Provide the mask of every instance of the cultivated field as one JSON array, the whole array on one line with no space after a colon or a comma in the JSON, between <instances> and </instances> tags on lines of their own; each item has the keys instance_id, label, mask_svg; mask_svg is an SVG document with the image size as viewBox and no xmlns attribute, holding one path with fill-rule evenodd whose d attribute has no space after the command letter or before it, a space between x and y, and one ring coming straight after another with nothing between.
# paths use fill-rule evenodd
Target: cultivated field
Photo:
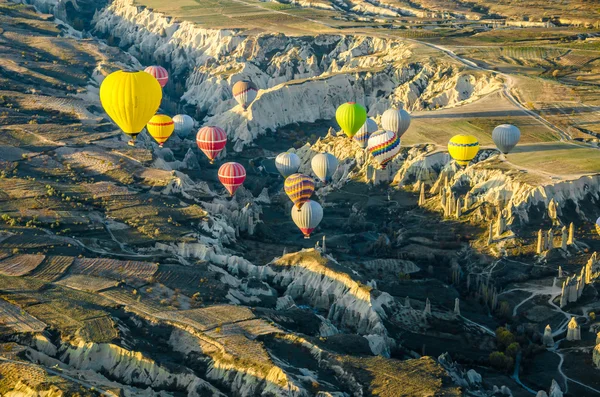
<instances>
[{"instance_id":1,"label":"cultivated field","mask_svg":"<svg viewBox=\"0 0 600 397\"><path fill-rule=\"evenodd\" d=\"M53 281L61 277L73 262L75 258L66 256L48 256L44 262L39 266L35 270L31 275L36 278L49 282Z\"/></svg>"},{"instance_id":2,"label":"cultivated field","mask_svg":"<svg viewBox=\"0 0 600 397\"><path fill-rule=\"evenodd\" d=\"M26 254L21 255L15 255L5 259L0 262L0 274L7 276L21 276L26 274L34 270L45 259L45 255Z\"/></svg>"},{"instance_id":3,"label":"cultivated field","mask_svg":"<svg viewBox=\"0 0 600 397\"><path fill-rule=\"evenodd\" d=\"M41 332L46 328L46 324L17 307L9 303L3 299L0 299L0 328L7 328L17 333L26 333Z\"/></svg>"},{"instance_id":4,"label":"cultivated field","mask_svg":"<svg viewBox=\"0 0 600 397\"><path fill-rule=\"evenodd\" d=\"M157 270L158 266L154 263L134 261L122 261L110 259L96 258L76 258L70 269L70 274L100 277L117 281L125 280L129 285L138 286L147 283Z\"/></svg>"}]
</instances>

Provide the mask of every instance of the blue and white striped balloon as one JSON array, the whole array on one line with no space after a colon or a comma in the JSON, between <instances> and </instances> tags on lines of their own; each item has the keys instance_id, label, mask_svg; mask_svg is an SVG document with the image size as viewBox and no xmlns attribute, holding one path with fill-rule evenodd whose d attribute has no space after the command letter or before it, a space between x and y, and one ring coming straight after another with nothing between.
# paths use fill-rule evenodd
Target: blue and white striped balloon
<instances>
[{"instance_id":1,"label":"blue and white striped balloon","mask_svg":"<svg viewBox=\"0 0 600 397\"><path fill-rule=\"evenodd\" d=\"M364 124L358 132L353 136L354 140L363 148L367 148L368 140L371 134L377 131L378 129L377 123L372 119L368 118Z\"/></svg>"},{"instance_id":2,"label":"blue and white striped balloon","mask_svg":"<svg viewBox=\"0 0 600 397\"><path fill-rule=\"evenodd\" d=\"M177 136L183 139L189 135L192 130L194 126L194 120L189 116L184 114L180 114L173 117L173 121L175 126L175 132Z\"/></svg>"},{"instance_id":3,"label":"blue and white striped balloon","mask_svg":"<svg viewBox=\"0 0 600 397\"><path fill-rule=\"evenodd\" d=\"M498 126L493 130L492 134L492 138L497 147L501 151L505 154L507 154L516 146L520 139L521 134L519 129L516 126L508 124L503 124Z\"/></svg>"}]
</instances>

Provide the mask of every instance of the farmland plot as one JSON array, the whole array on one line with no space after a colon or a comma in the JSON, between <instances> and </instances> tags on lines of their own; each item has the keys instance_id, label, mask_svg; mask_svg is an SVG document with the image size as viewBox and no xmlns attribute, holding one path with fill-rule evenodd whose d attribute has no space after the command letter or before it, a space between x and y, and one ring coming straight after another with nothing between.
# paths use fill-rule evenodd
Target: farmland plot
<instances>
[{"instance_id":1,"label":"farmland plot","mask_svg":"<svg viewBox=\"0 0 600 397\"><path fill-rule=\"evenodd\" d=\"M227 324L225 324L221 327L214 328L206 333L215 339L237 335L243 335L250 339L254 339L259 336L282 332L281 330L271 325L267 321L260 319L249 320Z\"/></svg>"},{"instance_id":2,"label":"farmland plot","mask_svg":"<svg viewBox=\"0 0 600 397\"><path fill-rule=\"evenodd\" d=\"M210 307L195 309L159 313L161 318L169 319L189 325L201 331L206 331L210 329L216 328L229 323L253 319L255 316L248 308L240 306L228 305L219 305Z\"/></svg>"},{"instance_id":3,"label":"farmland plot","mask_svg":"<svg viewBox=\"0 0 600 397\"><path fill-rule=\"evenodd\" d=\"M165 306L161 306L160 302L153 299L141 297L141 295L130 288L117 287L101 292L100 295L118 304L125 306L130 310L137 311L147 314L154 314L166 309Z\"/></svg>"},{"instance_id":4,"label":"farmland plot","mask_svg":"<svg viewBox=\"0 0 600 397\"><path fill-rule=\"evenodd\" d=\"M22 333L41 332L46 328L46 324L22 310L22 309L9 303L3 299L0 299L0 326L8 328L15 332Z\"/></svg>"},{"instance_id":5,"label":"farmland plot","mask_svg":"<svg viewBox=\"0 0 600 397\"><path fill-rule=\"evenodd\" d=\"M0 179L0 191L4 192L12 199L19 199L37 197L45 195L46 191L44 185L39 182L16 178L7 178L3 179Z\"/></svg>"},{"instance_id":6,"label":"farmland plot","mask_svg":"<svg viewBox=\"0 0 600 397\"><path fill-rule=\"evenodd\" d=\"M95 292L112 287L114 287L117 282L108 278L91 276L79 275L68 275L57 282L57 284L65 286L74 289L84 291Z\"/></svg>"},{"instance_id":7,"label":"farmland plot","mask_svg":"<svg viewBox=\"0 0 600 397\"><path fill-rule=\"evenodd\" d=\"M34 269L41 264L45 257L44 255L24 254L22 255L15 255L11 257L5 259L0 262L0 274L7 276L22 276L30 272Z\"/></svg>"},{"instance_id":8,"label":"farmland plot","mask_svg":"<svg viewBox=\"0 0 600 397\"><path fill-rule=\"evenodd\" d=\"M149 279L155 274L158 269L158 265L154 263L134 261L122 261L110 259L98 258L76 258L70 270L71 274L77 274L89 276L105 277L106 278L119 281L124 280L129 284L135 287L138 287L149 282Z\"/></svg>"},{"instance_id":9,"label":"farmland plot","mask_svg":"<svg viewBox=\"0 0 600 397\"><path fill-rule=\"evenodd\" d=\"M45 235L43 236L29 235L31 236L17 235L8 238L0 242L0 248L10 248L29 249L40 248L55 245L65 245L67 244L64 238Z\"/></svg>"},{"instance_id":10,"label":"farmland plot","mask_svg":"<svg viewBox=\"0 0 600 397\"><path fill-rule=\"evenodd\" d=\"M114 322L110 316L105 316L97 318L84 321L84 326L77 331L78 336L87 341L91 341L97 343L110 343L119 337L119 333Z\"/></svg>"},{"instance_id":11,"label":"farmland plot","mask_svg":"<svg viewBox=\"0 0 600 397\"><path fill-rule=\"evenodd\" d=\"M73 262L75 258L66 256L48 256L45 261L32 272L32 276L41 280L50 282L56 280L62 276L68 268Z\"/></svg>"}]
</instances>

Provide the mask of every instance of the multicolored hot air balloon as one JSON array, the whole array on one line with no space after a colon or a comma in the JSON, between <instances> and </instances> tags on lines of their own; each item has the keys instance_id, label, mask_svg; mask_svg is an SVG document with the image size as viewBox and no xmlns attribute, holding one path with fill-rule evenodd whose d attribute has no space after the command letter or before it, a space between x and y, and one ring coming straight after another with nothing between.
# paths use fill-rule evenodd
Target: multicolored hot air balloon
<instances>
[{"instance_id":1,"label":"multicolored hot air balloon","mask_svg":"<svg viewBox=\"0 0 600 397\"><path fill-rule=\"evenodd\" d=\"M364 124L354 136L354 140L363 148L367 148L368 140L371 134L377 131L378 129L377 123L372 119L368 118Z\"/></svg>"},{"instance_id":2,"label":"multicolored hot air balloon","mask_svg":"<svg viewBox=\"0 0 600 397\"><path fill-rule=\"evenodd\" d=\"M319 153L312 158L311 163L311 167L314 173L322 182L327 183L331 178L337 169L339 163L336 157L329 153Z\"/></svg>"},{"instance_id":3,"label":"multicolored hot air balloon","mask_svg":"<svg viewBox=\"0 0 600 397\"><path fill-rule=\"evenodd\" d=\"M254 101L256 97L258 92L258 88L255 84L248 80L242 80L235 83L232 89L232 92L235 99L243 108L245 111L250 104Z\"/></svg>"},{"instance_id":4,"label":"multicolored hot air balloon","mask_svg":"<svg viewBox=\"0 0 600 397\"><path fill-rule=\"evenodd\" d=\"M188 115L184 114L179 114L173 117L173 121L175 126L175 132L179 137L183 139L183 138L187 137L192 130L194 126L194 122L193 118Z\"/></svg>"},{"instance_id":5,"label":"multicolored hot air balloon","mask_svg":"<svg viewBox=\"0 0 600 397\"><path fill-rule=\"evenodd\" d=\"M116 71L107 76L101 84L99 94L102 106L111 119L119 126L124 133L131 137L130 145L157 111L162 99L162 90L157 80L145 72L136 72Z\"/></svg>"},{"instance_id":6,"label":"multicolored hot air balloon","mask_svg":"<svg viewBox=\"0 0 600 397\"><path fill-rule=\"evenodd\" d=\"M149 134L156 140L160 147L163 147L164 142L166 142L173 132L175 127L172 119L168 116L160 114L162 115L156 115L151 118L147 125L147 129Z\"/></svg>"},{"instance_id":7,"label":"multicolored hot air balloon","mask_svg":"<svg viewBox=\"0 0 600 397\"><path fill-rule=\"evenodd\" d=\"M476 137L469 135L463 134L459 134L451 138L448 144L448 150L451 156L459 165L464 166L468 165L471 160L476 156L479 150L479 143Z\"/></svg>"},{"instance_id":8,"label":"multicolored hot air balloon","mask_svg":"<svg viewBox=\"0 0 600 397\"><path fill-rule=\"evenodd\" d=\"M286 178L284 185L284 189L289 198L291 199L297 209L300 210L303 205L308 201L314 192L315 186L314 180L309 176L304 174L296 173Z\"/></svg>"},{"instance_id":9,"label":"multicolored hot air balloon","mask_svg":"<svg viewBox=\"0 0 600 397\"><path fill-rule=\"evenodd\" d=\"M520 139L521 133L519 129L516 126L508 124L503 124L494 128L492 134L492 138L499 150L505 154L507 154L516 146Z\"/></svg>"},{"instance_id":10,"label":"multicolored hot air balloon","mask_svg":"<svg viewBox=\"0 0 600 397\"><path fill-rule=\"evenodd\" d=\"M381 120L382 128L385 130L391 131L397 134L400 139L410 126L411 119L409 114L403 109L387 109L383 114Z\"/></svg>"},{"instance_id":11,"label":"multicolored hot air balloon","mask_svg":"<svg viewBox=\"0 0 600 397\"><path fill-rule=\"evenodd\" d=\"M295 153L285 152L278 155L275 160L275 164L277 169L284 178L286 178L293 174L297 172L301 164L301 160Z\"/></svg>"},{"instance_id":12,"label":"multicolored hot air balloon","mask_svg":"<svg viewBox=\"0 0 600 397\"><path fill-rule=\"evenodd\" d=\"M362 106L354 102L348 102L339 106L336 111L336 120L346 135L351 139L356 134L366 121L367 117L366 109Z\"/></svg>"},{"instance_id":13,"label":"multicolored hot air balloon","mask_svg":"<svg viewBox=\"0 0 600 397\"><path fill-rule=\"evenodd\" d=\"M596 221L595 226L596 231L600 236L600 216Z\"/></svg>"},{"instance_id":14,"label":"multicolored hot air balloon","mask_svg":"<svg viewBox=\"0 0 600 397\"><path fill-rule=\"evenodd\" d=\"M149 74L153 76L159 83L162 89L163 88L164 88L167 83L169 79L169 75L167 71L164 67L160 66L148 66L144 71Z\"/></svg>"},{"instance_id":15,"label":"multicolored hot air balloon","mask_svg":"<svg viewBox=\"0 0 600 397\"><path fill-rule=\"evenodd\" d=\"M372 134L368 141L368 150L381 167L381 169L385 169L388 162L389 162L399 153L401 146L401 139L392 131L381 130Z\"/></svg>"},{"instance_id":16,"label":"multicolored hot air balloon","mask_svg":"<svg viewBox=\"0 0 600 397\"><path fill-rule=\"evenodd\" d=\"M307 240L311 234L320 223L323 217L323 210L320 204L309 199L298 212L294 207L291 211L291 216L294 222L304 235Z\"/></svg>"},{"instance_id":17,"label":"multicolored hot air balloon","mask_svg":"<svg viewBox=\"0 0 600 397\"><path fill-rule=\"evenodd\" d=\"M198 131L196 139L198 147L208 158L213 165L215 159L227 144L227 133L222 129L215 126L205 126Z\"/></svg>"},{"instance_id":18,"label":"multicolored hot air balloon","mask_svg":"<svg viewBox=\"0 0 600 397\"><path fill-rule=\"evenodd\" d=\"M230 194L230 196L233 196L235 192L243 183L246 177L246 173L245 169L241 164L234 162L229 162L224 164L219 168L218 172L218 176L220 181Z\"/></svg>"}]
</instances>

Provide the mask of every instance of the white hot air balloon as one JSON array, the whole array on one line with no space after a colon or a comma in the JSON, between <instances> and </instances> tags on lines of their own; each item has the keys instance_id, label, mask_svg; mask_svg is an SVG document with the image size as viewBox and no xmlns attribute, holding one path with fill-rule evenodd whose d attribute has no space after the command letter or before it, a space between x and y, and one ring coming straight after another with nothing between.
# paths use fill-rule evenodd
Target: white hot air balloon
<instances>
[{"instance_id":1,"label":"white hot air balloon","mask_svg":"<svg viewBox=\"0 0 600 397\"><path fill-rule=\"evenodd\" d=\"M292 207L291 216L294 222L304 235L308 239L313 231L320 223L323 217L323 210L320 204L314 201L310 200L305 202L299 210L295 207Z\"/></svg>"},{"instance_id":2,"label":"white hot air balloon","mask_svg":"<svg viewBox=\"0 0 600 397\"><path fill-rule=\"evenodd\" d=\"M503 124L498 126L493 130L492 134L492 138L499 150L505 154L507 154L516 146L520 139L521 133L519 129L516 126L508 124Z\"/></svg>"},{"instance_id":3,"label":"white hot air balloon","mask_svg":"<svg viewBox=\"0 0 600 397\"><path fill-rule=\"evenodd\" d=\"M335 172L338 166L338 162L337 158L333 155L329 153L319 153L312 158L311 165L312 169L314 173L322 182L327 183L331 178Z\"/></svg>"},{"instance_id":4,"label":"white hot air balloon","mask_svg":"<svg viewBox=\"0 0 600 397\"><path fill-rule=\"evenodd\" d=\"M172 118L175 125L175 133L181 138L187 137L192 130L194 126L194 122L193 118L188 115L184 114L178 114Z\"/></svg>"},{"instance_id":5,"label":"white hot air balloon","mask_svg":"<svg viewBox=\"0 0 600 397\"><path fill-rule=\"evenodd\" d=\"M278 155L275 160L275 164L277 169L284 178L286 178L291 175L297 172L301 164L301 160L295 153L285 152Z\"/></svg>"},{"instance_id":6,"label":"white hot air balloon","mask_svg":"<svg viewBox=\"0 0 600 397\"><path fill-rule=\"evenodd\" d=\"M372 133L376 132L378 129L377 123L372 119L368 118L364 125L361 128L353 137L356 142L363 148L367 148L368 139Z\"/></svg>"},{"instance_id":7,"label":"white hot air balloon","mask_svg":"<svg viewBox=\"0 0 600 397\"><path fill-rule=\"evenodd\" d=\"M391 131L397 134L400 139L410 126L410 115L403 109L387 109L383 114L381 120L382 128L385 130Z\"/></svg>"}]
</instances>

